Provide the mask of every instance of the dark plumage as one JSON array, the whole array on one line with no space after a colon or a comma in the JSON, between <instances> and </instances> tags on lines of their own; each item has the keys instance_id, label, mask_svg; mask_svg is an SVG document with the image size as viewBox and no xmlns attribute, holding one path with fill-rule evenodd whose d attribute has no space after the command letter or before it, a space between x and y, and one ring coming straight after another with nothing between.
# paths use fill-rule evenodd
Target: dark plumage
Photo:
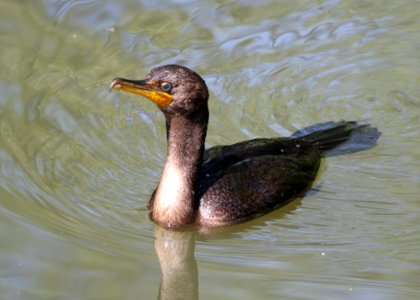
<instances>
[{"instance_id":1,"label":"dark plumage","mask_svg":"<svg viewBox=\"0 0 420 300\"><path fill-rule=\"evenodd\" d=\"M359 147L353 151L370 148L375 145L380 133L368 125L359 125L354 122L342 122L321 124L322 129L309 128L297 132L290 138L255 139L227 146L217 146L204 151L204 145L208 120L208 91L205 82L199 75L185 67L174 65L168 65L153 69L147 76L145 80L135 81L119 78L113 80L111 88L123 90L142 95L158 104L166 119L168 149L166 162L160 182L153 195L149 206L150 216L156 223L169 228L176 228L192 225L204 227L213 227L238 223L253 219L286 204L309 189L318 172L321 158L325 152L333 149L348 141L353 136L359 136Z\"/></svg>"}]
</instances>

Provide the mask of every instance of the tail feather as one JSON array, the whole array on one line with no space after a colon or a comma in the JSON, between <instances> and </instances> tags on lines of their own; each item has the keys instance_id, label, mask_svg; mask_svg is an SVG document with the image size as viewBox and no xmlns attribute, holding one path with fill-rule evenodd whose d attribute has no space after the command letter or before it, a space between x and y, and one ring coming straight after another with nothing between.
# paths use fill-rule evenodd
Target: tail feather
<instances>
[{"instance_id":1,"label":"tail feather","mask_svg":"<svg viewBox=\"0 0 420 300\"><path fill-rule=\"evenodd\" d=\"M342 154L356 152L368 149L375 146L379 137L381 134L378 129L370 126L370 124L359 124L353 121L342 121L338 122L330 122L319 124L305 128L294 133L292 137L301 138L309 142L317 148L322 154L326 155L326 152L329 152L327 156L341 155Z\"/></svg>"}]
</instances>

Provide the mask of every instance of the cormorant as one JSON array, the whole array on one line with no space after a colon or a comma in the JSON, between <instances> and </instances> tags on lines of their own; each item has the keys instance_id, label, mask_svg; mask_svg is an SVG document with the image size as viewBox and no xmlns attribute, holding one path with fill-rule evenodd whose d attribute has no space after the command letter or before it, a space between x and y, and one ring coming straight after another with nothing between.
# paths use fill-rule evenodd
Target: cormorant
<instances>
[{"instance_id":1,"label":"cormorant","mask_svg":"<svg viewBox=\"0 0 420 300\"><path fill-rule=\"evenodd\" d=\"M331 122L327 128L307 133L300 131L290 137L262 138L245 141L230 145L213 147L204 151L204 146L209 115L208 106L209 93L205 82L197 73L185 67L177 65L166 65L153 69L144 80L130 80L116 77L112 82L110 88L138 94L156 103L166 118L167 140L167 158L160 181L150 200L149 211L151 219L158 224L167 228L177 228L192 226L208 228L245 222L267 213L288 203L309 189L317 174L323 154L348 141L351 136L357 133L368 137L366 148L372 147L380 133L369 125L360 125L355 122Z\"/></svg>"}]
</instances>

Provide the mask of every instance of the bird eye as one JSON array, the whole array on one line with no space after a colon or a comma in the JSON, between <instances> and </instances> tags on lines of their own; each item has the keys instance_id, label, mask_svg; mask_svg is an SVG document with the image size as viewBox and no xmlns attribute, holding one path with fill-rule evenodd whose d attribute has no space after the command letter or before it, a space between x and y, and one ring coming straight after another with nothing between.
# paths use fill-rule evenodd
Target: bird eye
<instances>
[{"instance_id":1,"label":"bird eye","mask_svg":"<svg viewBox=\"0 0 420 300\"><path fill-rule=\"evenodd\" d=\"M169 92L170 91L172 87L170 83L166 82L162 82L164 83L161 83L161 89L166 92Z\"/></svg>"}]
</instances>

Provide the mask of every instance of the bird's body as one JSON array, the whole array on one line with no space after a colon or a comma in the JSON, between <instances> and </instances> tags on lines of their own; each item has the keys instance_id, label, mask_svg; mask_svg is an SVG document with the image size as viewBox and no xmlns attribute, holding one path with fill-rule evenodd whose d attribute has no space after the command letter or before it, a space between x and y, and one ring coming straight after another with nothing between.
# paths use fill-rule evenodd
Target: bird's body
<instances>
[{"instance_id":1,"label":"bird's body","mask_svg":"<svg viewBox=\"0 0 420 300\"><path fill-rule=\"evenodd\" d=\"M275 139L260 139L243 142L229 146L219 147L211 149L205 153L205 158L200 175L197 199L199 203L198 223L206 225L224 225L242 222L260 216L286 204L307 190L315 178L319 167L321 155L319 151L303 140L283 138Z\"/></svg>"},{"instance_id":2,"label":"bird's body","mask_svg":"<svg viewBox=\"0 0 420 300\"><path fill-rule=\"evenodd\" d=\"M366 125L359 125L354 122L342 122L332 123L326 128L304 134L299 133L289 138L257 139L226 146L219 146L204 150L204 145L208 120L208 92L204 80L194 72L184 67L176 65L168 65L153 69L143 81L135 81L117 78L112 82L111 87L142 95L158 104L166 119L168 148L166 162L160 182L152 196L149 206L150 216L159 225L169 228L178 228L187 226L214 227L239 223L253 219L288 203L309 189L317 174L321 158L325 152L345 143L356 131L370 137L365 148L373 146L379 134L377 130Z\"/></svg>"}]
</instances>

